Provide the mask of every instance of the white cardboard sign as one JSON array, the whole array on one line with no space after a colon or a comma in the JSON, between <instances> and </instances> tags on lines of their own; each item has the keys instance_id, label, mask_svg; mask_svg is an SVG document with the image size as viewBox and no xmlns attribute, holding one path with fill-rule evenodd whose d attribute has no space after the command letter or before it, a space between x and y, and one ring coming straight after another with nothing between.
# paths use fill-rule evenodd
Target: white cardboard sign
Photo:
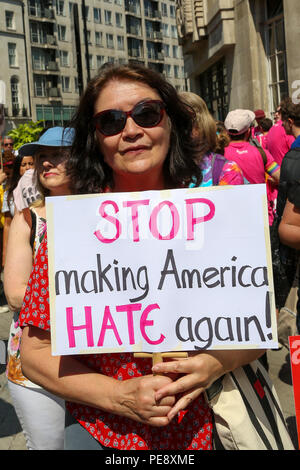
<instances>
[{"instance_id":1,"label":"white cardboard sign","mask_svg":"<svg viewBox=\"0 0 300 470\"><path fill-rule=\"evenodd\" d=\"M277 346L276 322L265 185L247 185L232 187L183 189L134 193L106 193L98 195L54 197L46 199L48 236L50 309L51 320L52 354L59 355L116 352L141 352L190 351L210 349L273 348Z\"/></svg>"}]
</instances>

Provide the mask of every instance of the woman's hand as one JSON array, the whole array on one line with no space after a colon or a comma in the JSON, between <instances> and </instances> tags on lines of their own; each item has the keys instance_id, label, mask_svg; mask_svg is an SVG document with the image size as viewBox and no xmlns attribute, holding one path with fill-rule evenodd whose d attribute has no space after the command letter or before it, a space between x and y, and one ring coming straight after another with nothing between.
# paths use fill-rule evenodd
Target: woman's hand
<instances>
[{"instance_id":1,"label":"woman's hand","mask_svg":"<svg viewBox=\"0 0 300 470\"><path fill-rule=\"evenodd\" d=\"M136 421L156 427L160 427L168 425L170 421L168 415L172 409L176 401L175 397L172 393L168 393L160 399L155 398L157 391L171 385L172 381L169 377L161 376L146 375L148 376L139 377L128 380L118 382L118 389L117 396L114 398L116 410L116 414L132 419Z\"/></svg>"},{"instance_id":2,"label":"woman's hand","mask_svg":"<svg viewBox=\"0 0 300 470\"><path fill-rule=\"evenodd\" d=\"M154 373L171 374L169 373L181 374L180 378L170 383L165 385L155 393L155 399L160 400L167 397L182 394L167 415L170 422L178 412L187 408L190 404L195 399L216 380L224 374L238 367L251 362L264 353L264 350L238 350L226 351L222 351L207 351L199 353L192 353L187 359L175 360L156 364L152 369Z\"/></svg>"}]
</instances>

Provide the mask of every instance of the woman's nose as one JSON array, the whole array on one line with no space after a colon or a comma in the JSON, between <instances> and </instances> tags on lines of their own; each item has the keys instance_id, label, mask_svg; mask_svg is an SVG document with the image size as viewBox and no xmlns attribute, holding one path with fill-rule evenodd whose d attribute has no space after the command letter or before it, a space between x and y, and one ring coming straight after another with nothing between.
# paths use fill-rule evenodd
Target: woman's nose
<instances>
[{"instance_id":1,"label":"woman's nose","mask_svg":"<svg viewBox=\"0 0 300 470\"><path fill-rule=\"evenodd\" d=\"M125 126L122 133L124 138L134 138L139 135L143 134L143 130L139 125L135 123L134 119L130 116L128 116Z\"/></svg>"}]
</instances>

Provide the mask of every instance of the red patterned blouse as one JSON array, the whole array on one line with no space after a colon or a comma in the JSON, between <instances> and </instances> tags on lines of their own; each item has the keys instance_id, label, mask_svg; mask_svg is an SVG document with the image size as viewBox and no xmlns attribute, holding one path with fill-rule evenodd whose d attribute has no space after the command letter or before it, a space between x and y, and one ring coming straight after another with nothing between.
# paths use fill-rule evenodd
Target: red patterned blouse
<instances>
[{"instance_id":1,"label":"red patterned blouse","mask_svg":"<svg viewBox=\"0 0 300 470\"><path fill-rule=\"evenodd\" d=\"M103 446L123 450L157 450L161 449L170 450L212 450L212 419L210 409L201 395L198 399L194 400L187 410L179 413L168 426L161 428L153 427L136 422L130 419L114 415L101 410L75 403L66 402L67 408L76 420ZM20 315L20 323L22 327L33 325L44 330L50 330L50 321L48 287L47 233L37 253L25 295ZM95 371L119 380L126 380L151 373L151 360L134 358L132 353L106 354L76 355L76 359L81 361Z\"/></svg>"}]
</instances>

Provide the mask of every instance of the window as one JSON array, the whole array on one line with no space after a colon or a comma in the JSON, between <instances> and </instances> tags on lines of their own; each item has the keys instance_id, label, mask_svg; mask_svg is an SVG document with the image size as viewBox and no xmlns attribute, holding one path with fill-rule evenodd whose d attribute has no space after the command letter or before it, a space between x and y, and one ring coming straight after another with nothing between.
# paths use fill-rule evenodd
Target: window
<instances>
[{"instance_id":1,"label":"window","mask_svg":"<svg viewBox=\"0 0 300 470\"><path fill-rule=\"evenodd\" d=\"M96 31L95 34L95 42L97 46L102 46L103 44L103 36L102 32Z\"/></svg>"},{"instance_id":2,"label":"window","mask_svg":"<svg viewBox=\"0 0 300 470\"><path fill-rule=\"evenodd\" d=\"M11 80L11 91L12 107L12 111L14 116L18 115L19 111L19 89L18 85L19 81L18 78L14 77L12 77Z\"/></svg>"},{"instance_id":3,"label":"window","mask_svg":"<svg viewBox=\"0 0 300 470\"><path fill-rule=\"evenodd\" d=\"M180 78L179 66L178 65L174 65L174 77L176 78Z\"/></svg>"},{"instance_id":4,"label":"window","mask_svg":"<svg viewBox=\"0 0 300 470\"><path fill-rule=\"evenodd\" d=\"M59 25L57 26L58 30L58 39L61 41L66 41L66 26L64 25Z\"/></svg>"},{"instance_id":5,"label":"window","mask_svg":"<svg viewBox=\"0 0 300 470\"><path fill-rule=\"evenodd\" d=\"M64 67L70 66L69 65L69 52L67 51L61 51L60 49L59 53L60 57L60 65Z\"/></svg>"},{"instance_id":6,"label":"window","mask_svg":"<svg viewBox=\"0 0 300 470\"><path fill-rule=\"evenodd\" d=\"M56 14L59 16L64 16L64 0L56 0Z\"/></svg>"},{"instance_id":7,"label":"window","mask_svg":"<svg viewBox=\"0 0 300 470\"><path fill-rule=\"evenodd\" d=\"M177 29L176 25L171 25L171 37L173 38L177 38Z\"/></svg>"},{"instance_id":8,"label":"window","mask_svg":"<svg viewBox=\"0 0 300 470\"><path fill-rule=\"evenodd\" d=\"M269 69L269 84L271 107L272 111L274 112L283 97L288 95L288 83L286 59L286 52L285 35L284 20L283 16L280 18L272 19L267 22L266 29L266 33L267 53Z\"/></svg>"},{"instance_id":9,"label":"window","mask_svg":"<svg viewBox=\"0 0 300 470\"><path fill-rule=\"evenodd\" d=\"M72 91L70 89L70 77L66 76L61 76L62 90L64 92L68 92Z\"/></svg>"},{"instance_id":10,"label":"window","mask_svg":"<svg viewBox=\"0 0 300 470\"><path fill-rule=\"evenodd\" d=\"M94 13L94 22L97 23L101 23L101 9L99 8L95 8L93 9Z\"/></svg>"},{"instance_id":11,"label":"window","mask_svg":"<svg viewBox=\"0 0 300 470\"><path fill-rule=\"evenodd\" d=\"M225 62L222 59L199 76L200 95L206 103L209 110L216 120L224 121L228 112L228 94L227 75L227 71Z\"/></svg>"},{"instance_id":12,"label":"window","mask_svg":"<svg viewBox=\"0 0 300 470\"><path fill-rule=\"evenodd\" d=\"M107 48L113 49L114 47L113 34L106 34L106 42Z\"/></svg>"},{"instance_id":13,"label":"window","mask_svg":"<svg viewBox=\"0 0 300 470\"><path fill-rule=\"evenodd\" d=\"M167 4L165 3L161 3L162 16L166 17L168 16L167 9Z\"/></svg>"},{"instance_id":14,"label":"window","mask_svg":"<svg viewBox=\"0 0 300 470\"><path fill-rule=\"evenodd\" d=\"M46 64L45 51L41 50L42 49L33 48L32 51L32 57L33 69L36 70L46 70Z\"/></svg>"},{"instance_id":15,"label":"window","mask_svg":"<svg viewBox=\"0 0 300 470\"><path fill-rule=\"evenodd\" d=\"M46 96L46 78L40 75L35 75L34 78L34 88L35 96L39 97L43 97Z\"/></svg>"},{"instance_id":16,"label":"window","mask_svg":"<svg viewBox=\"0 0 300 470\"><path fill-rule=\"evenodd\" d=\"M175 18L176 14L175 6L174 5L170 5L170 16L173 18Z\"/></svg>"},{"instance_id":17,"label":"window","mask_svg":"<svg viewBox=\"0 0 300 470\"><path fill-rule=\"evenodd\" d=\"M163 49L165 57L170 57L170 46L167 44L163 44Z\"/></svg>"},{"instance_id":18,"label":"window","mask_svg":"<svg viewBox=\"0 0 300 470\"><path fill-rule=\"evenodd\" d=\"M115 14L116 22L116 26L118 27L122 27L122 23L123 21L122 17L122 13L117 13Z\"/></svg>"},{"instance_id":19,"label":"window","mask_svg":"<svg viewBox=\"0 0 300 470\"><path fill-rule=\"evenodd\" d=\"M101 55L97 55L96 57L97 69L99 69L105 62L105 56Z\"/></svg>"},{"instance_id":20,"label":"window","mask_svg":"<svg viewBox=\"0 0 300 470\"><path fill-rule=\"evenodd\" d=\"M178 46L174 45L173 46L173 58L178 58Z\"/></svg>"},{"instance_id":21,"label":"window","mask_svg":"<svg viewBox=\"0 0 300 470\"><path fill-rule=\"evenodd\" d=\"M17 65L16 48L16 44L14 43L8 43L8 50L9 66L12 67L16 67Z\"/></svg>"},{"instance_id":22,"label":"window","mask_svg":"<svg viewBox=\"0 0 300 470\"><path fill-rule=\"evenodd\" d=\"M124 50L124 37L122 36L117 36L117 49L120 50Z\"/></svg>"},{"instance_id":23,"label":"window","mask_svg":"<svg viewBox=\"0 0 300 470\"><path fill-rule=\"evenodd\" d=\"M165 64L164 67L164 71L167 78L170 78L171 76L171 65L167 64Z\"/></svg>"},{"instance_id":24,"label":"window","mask_svg":"<svg viewBox=\"0 0 300 470\"><path fill-rule=\"evenodd\" d=\"M89 54L89 68L91 69L95 68L94 67L93 55L91 54Z\"/></svg>"},{"instance_id":25,"label":"window","mask_svg":"<svg viewBox=\"0 0 300 470\"><path fill-rule=\"evenodd\" d=\"M5 14L6 28L10 29L14 29L14 13L11 11L5 11Z\"/></svg>"},{"instance_id":26,"label":"window","mask_svg":"<svg viewBox=\"0 0 300 470\"><path fill-rule=\"evenodd\" d=\"M169 25L164 23L162 25L163 36L165 37L169 37Z\"/></svg>"},{"instance_id":27,"label":"window","mask_svg":"<svg viewBox=\"0 0 300 470\"><path fill-rule=\"evenodd\" d=\"M112 12L108 10L106 10L104 11L105 15L105 24L108 25L112 25Z\"/></svg>"}]
</instances>

